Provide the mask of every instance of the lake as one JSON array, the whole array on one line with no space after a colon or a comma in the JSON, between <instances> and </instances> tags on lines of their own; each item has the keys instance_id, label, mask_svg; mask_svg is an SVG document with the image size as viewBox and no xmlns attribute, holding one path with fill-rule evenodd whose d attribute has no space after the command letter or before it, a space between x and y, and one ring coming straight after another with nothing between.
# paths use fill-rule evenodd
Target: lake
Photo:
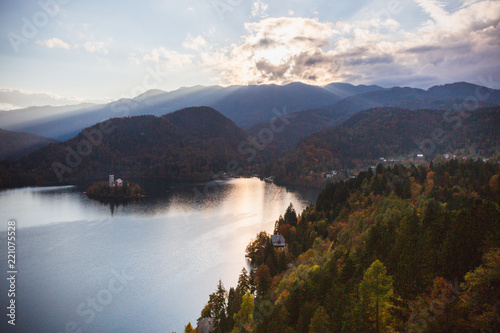
<instances>
[{"instance_id":1,"label":"lake","mask_svg":"<svg viewBox=\"0 0 500 333\"><path fill-rule=\"evenodd\" d=\"M316 197L317 191L289 190L254 178L248 179L241 178L195 185L168 185L160 182L145 188L151 195L147 198L121 204L103 203L87 198L78 187L23 188L0 192L0 220L2 224L0 261L4 276L1 280L2 319L0 328L3 332L7 326L6 307L9 301L6 291L9 287L7 279L7 222L12 219L16 221L16 332L182 332L189 321L194 325L220 278L227 290L236 286L239 272L249 264L244 257L247 244L262 230L272 233L275 222L291 202L299 213Z\"/></svg>"}]
</instances>

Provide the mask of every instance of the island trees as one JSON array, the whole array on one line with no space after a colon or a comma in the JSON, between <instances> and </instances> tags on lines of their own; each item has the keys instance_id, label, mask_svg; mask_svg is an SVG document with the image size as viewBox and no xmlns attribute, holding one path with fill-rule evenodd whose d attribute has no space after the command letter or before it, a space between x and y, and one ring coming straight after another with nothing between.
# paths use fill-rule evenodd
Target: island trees
<instances>
[{"instance_id":1,"label":"island trees","mask_svg":"<svg viewBox=\"0 0 500 333\"><path fill-rule=\"evenodd\" d=\"M129 181L125 181L122 186L109 186L109 182L103 182L95 183L89 187L86 193L89 197L106 198L129 198L142 197L146 196L146 192L137 184Z\"/></svg>"}]
</instances>

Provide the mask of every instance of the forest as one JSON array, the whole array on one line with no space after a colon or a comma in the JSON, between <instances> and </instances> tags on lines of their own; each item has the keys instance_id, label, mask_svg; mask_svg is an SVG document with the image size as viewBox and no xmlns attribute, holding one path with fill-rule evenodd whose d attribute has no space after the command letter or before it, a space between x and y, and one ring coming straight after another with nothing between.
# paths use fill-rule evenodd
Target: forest
<instances>
[{"instance_id":1,"label":"forest","mask_svg":"<svg viewBox=\"0 0 500 333\"><path fill-rule=\"evenodd\" d=\"M328 185L319 195L315 204L298 214L291 205L276 223L274 233L283 235L287 243L285 251L275 250L267 233L261 231L247 247L253 270L242 270L236 287L226 288L220 280L198 319L213 318L217 332L500 332L500 165L492 162L452 160L444 163L408 167L400 165L389 167L380 165L359 174L356 178ZM195 332L190 322L184 331Z\"/></svg>"},{"instance_id":2,"label":"forest","mask_svg":"<svg viewBox=\"0 0 500 333\"><path fill-rule=\"evenodd\" d=\"M141 116L126 118L113 118L87 128L75 137L62 143L52 143L17 161L0 161L0 188L68 183L73 183L80 179L101 179L110 174L116 173L128 178L160 178L168 180L185 180L208 181L213 174L237 172L246 162L245 156L238 152L238 146L247 141L247 134L230 120L211 108L201 107L180 110L161 117L151 116ZM260 155L253 161L258 164Z\"/></svg>"},{"instance_id":3,"label":"forest","mask_svg":"<svg viewBox=\"0 0 500 333\"><path fill-rule=\"evenodd\" d=\"M276 184L323 187L326 183L323 172L341 169L356 169L355 173L375 163L381 157L397 157L402 161L407 161L409 157L424 152L427 162L444 153L456 154L460 156L498 158L496 141L500 119L500 107L481 108L471 112L428 110L408 110L391 107L381 107L359 112L344 122L304 138L292 149L293 137L297 139L315 130L311 123L318 122L327 125L325 115L319 109L314 117L309 113L281 119L277 131L273 133L271 124L251 129L247 133L217 111L207 107L196 107L180 110L160 117L152 116L142 116L109 119L84 130L75 137L64 142L49 144L18 160L12 161L0 161L0 188L41 185L73 184L82 179L100 180L109 174L118 173L128 178L155 178L173 181L206 181L223 176L259 175L263 177L274 176Z\"/></svg>"},{"instance_id":4,"label":"forest","mask_svg":"<svg viewBox=\"0 0 500 333\"><path fill-rule=\"evenodd\" d=\"M286 153L280 160L273 163L273 169L278 184L315 185L322 188L325 183L321 178L321 171L356 168L361 165L367 167L382 157L396 157L402 161L423 153L427 162L445 153L455 154L467 157L483 157L498 158L497 143L500 121L500 107L482 108L470 112L428 110L412 110L390 107L379 107L357 113L341 124L319 132L301 140L294 149Z\"/></svg>"}]
</instances>

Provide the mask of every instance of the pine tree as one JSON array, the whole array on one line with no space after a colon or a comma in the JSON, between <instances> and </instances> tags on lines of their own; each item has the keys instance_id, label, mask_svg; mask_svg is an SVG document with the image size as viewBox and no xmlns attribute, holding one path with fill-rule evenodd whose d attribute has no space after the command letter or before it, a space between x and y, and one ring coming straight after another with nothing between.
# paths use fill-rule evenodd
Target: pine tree
<instances>
[{"instance_id":1,"label":"pine tree","mask_svg":"<svg viewBox=\"0 0 500 333\"><path fill-rule=\"evenodd\" d=\"M235 323L235 325L232 331L234 333L240 333L251 332L254 328L254 320L253 315L255 307L254 303L254 299L253 295L248 291L243 297L240 309L237 314L233 316Z\"/></svg>"},{"instance_id":2,"label":"pine tree","mask_svg":"<svg viewBox=\"0 0 500 333\"><path fill-rule=\"evenodd\" d=\"M312 316L311 322L309 328L309 332L312 333L326 333L331 332L330 323L330 317L323 306L319 306L316 310L313 317Z\"/></svg>"},{"instance_id":3,"label":"pine tree","mask_svg":"<svg viewBox=\"0 0 500 333\"><path fill-rule=\"evenodd\" d=\"M186 325L184 332L186 333L190 333L194 331L194 330L190 322Z\"/></svg>"},{"instance_id":4,"label":"pine tree","mask_svg":"<svg viewBox=\"0 0 500 333\"><path fill-rule=\"evenodd\" d=\"M375 332L386 331L386 327L390 325L391 321L391 315L389 311L392 305L391 303L391 299L393 295L393 281L392 276L387 275L386 267L377 259L366 271L362 281L359 286L359 293L361 302L367 306L369 316L375 327Z\"/></svg>"}]
</instances>

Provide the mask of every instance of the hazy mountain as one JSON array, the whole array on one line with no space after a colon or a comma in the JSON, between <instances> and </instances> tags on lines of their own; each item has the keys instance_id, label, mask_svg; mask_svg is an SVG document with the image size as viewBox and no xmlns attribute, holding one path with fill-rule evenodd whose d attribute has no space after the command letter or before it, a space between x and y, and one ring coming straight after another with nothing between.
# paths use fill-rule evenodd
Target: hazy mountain
<instances>
[{"instance_id":1,"label":"hazy mountain","mask_svg":"<svg viewBox=\"0 0 500 333\"><path fill-rule=\"evenodd\" d=\"M218 110L227 117L234 121L239 127L246 128L257 123L271 120L275 115L274 110L291 112L330 105L343 98L321 87L313 86L300 83L292 83L284 86L272 85L232 86L224 88L218 86L206 87L199 86L188 88L184 88L171 92L156 95L152 98L145 99L142 95L133 101L147 102L148 106L144 106L132 111L133 115L146 112L150 114L160 115L186 106L206 105Z\"/></svg>"},{"instance_id":2,"label":"hazy mountain","mask_svg":"<svg viewBox=\"0 0 500 333\"><path fill-rule=\"evenodd\" d=\"M373 91L345 98L333 105L319 109L306 110L294 113L288 116L289 123L283 131L274 133L273 142L269 143L279 148L287 150L292 148L303 138L320 131L343 122L358 112L377 107L399 107L411 110L427 109L438 110L448 110L456 108L467 109L496 105L500 105L500 90L494 90L471 84L462 82L441 86L436 86L427 90L395 87L390 89L380 89L376 86L365 87L361 86L355 87L361 90L365 89ZM264 128L269 128L269 122L262 122L251 127L247 130L250 135L255 136ZM335 87L342 87L346 84L331 84ZM350 89L348 84L346 90Z\"/></svg>"},{"instance_id":3,"label":"hazy mountain","mask_svg":"<svg viewBox=\"0 0 500 333\"><path fill-rule=\"evenodd\" d=\"M0 126L5 129L13 131L25 132L44 136L60 140L69 138L75 135L84 128L94 124L104 118L94 117L87 118L86 115L93 114L98 116L103 107L102 105L88 104L79 104L81 105L63 106L53 106L31 107L25 109L15 110L0 113Z\"/></svg>"},{"instance_id":4,"label":"hazy mountain","mask_svg":"<svg viewBox=\"0 0 500 333\"><path fill-rule=\"evenodd\" d=\"M0 114L0 125L9 130L23 131L63 140L73 137L83 129L103 120L118 117L126 117L150 114L160 116L186 107L197 106L209 106L215 108L242 128L246 128L258 123L271 120L276 114L272 110L291 112L331 105L348 95L365 92L366 86L355 86L343 84L344 90L337 89L340 95L330 89L298 83L294 83L284 86L271 85L251 86L232 86L228 87L212 86L207 87L201 86L183 88L170 92L164 92L160 90L151 90L132 99L123 99L104 105L88 105L61 107L44 107L10 111L6 115Z\"/></svg>"},{"instance_id":5,"label":"hazy mountain","mask_svg":"<svg viewBox=\"0 0 500 333\"><path fill-rule=\"evenodd\" d=\"M361 85L355 86L351 84L345 83L331 83L323 88L333 93L343 99L351 96L366 93L386 89L376 85L365 86L367 85Z\"/></svg>"},{"instance_id":6,"label":"hazy mountain","mask_svg":"<svg viewBox=\"0 0 500 333\"><path fill-rule=\"evenodd\" d=\"M329 105L340 100L341 98L320 87L307 85L300 83L292 83L285 86L270 85L242 87L236 90L224 98L214 103L213 106L232 119L242 128L246 128L254 124L264 121L270 121L275 115L272 110L292 112Z\"/></svg>"},{"instance_id":7,"label":"hazy mountain","mask_svg":"<svg viewBox=\"0 0 500 333\"><path fill-rule=\"evenodd\" d=\"M45 181L57 181L57 174L54 170L54 165L65 180L72 178L104 178L113 173L120 177L159 177L167 179L192 180L209 180L211 172L232 171L232 167L237 164L241 166L245 157L238 152L238 146L247 139L247 134L219 112L207 107L185 109L160 117L148 115L125 118L114 118L87 128L75 137L67 141L45 147L31 154L20 162L25 170L37 169L36 174Z\"/></svg>"},{"instance_id":8,"label":"hazy mountain","mask_svg":"<svg viewBox=\"0 0 500 333\"><path fill-rule=\"evenodd\" d=\"M458 83L446 84L432 87L426 91L427 95L441 100L460 99L458 100L468 99L472 104L476 100L496 105L500 104L500 90L496 90L464 82L456 82Z\"/></svg>"},{"instance_id":9,"label":"hazy mountain","mask_svg":"<svg viewBox=\"0 0 500 333\"><path fill-rule=\"evenodd\" d=\"M332 114L339 113L343 114L347 118L359 111L365 110L376 107L385 106L403 107L411 110L426 109L449 109L466 107L467 108L474 107L500 105L500 90L495 90L473 84L461 82L439 86L435 86L425 90L415 88L403 87L396 87L389 89L374 91L346 98L332 106L326 107Z\"/></svg>"},{"instance_id":10,"label":"hazy mountain","mask_svg":"<svg viewBox=\"0 0 500 333\"><path fill-rule=\"evenodd\" d=\"M16 110L0 112L0 123L4 127L14 128L13 127L29 126L36 123L38 121L53 117L71 113L72 112L83 112L99 106L95 104L84 103L79 105L59 106L40 106L32 107Z\"/></svg>"},{"instance_id":11,"label":"hazy mountain","mask_svg":"<svg viewBox=\"0 0 500 333\"><path fill-rule=\"evenodd\" d=\"M281 148L290 148L302 137L316 132L345 120L357 112L379 106L397 106L409 109L448 109L461 104L463 100L471 97L468 107L473 104L475 95L485 99L472 106L483 106L500 104L500 92L468 83L458 83L433 87L426 91L421 89L396 87L387 90L377 86L357 86L341 83L333 83L324 87L312 86L300 83L292 83L284 86L271 85L222 87L218 86L198 86L180 89L170 92L152 90L132 99L123 99L104 105L85 104L80 106L31 108L0 113L0 124L4 129L37 134L61 140L72 138L84 128L110 118L144 115L153 115L160 116L186 107L197 106L207 106L215 108L242 128L248 128L258 125L249 132L254 133L255 128L259 130L268 125L276 114L290 113L305 110L315 110L304 114L297 114L295 127L301 131L293 130L285 131L275 136L276 142L283 141L285 145L277 144Z\"/></svg>"},{"instance_id":12,"label":"hazy mountain","mask_svg":"<svg viewBox=\"0 0 500 333\"><path fill-rule=\"evenodd\" d=\"M276 171L278 175L278 180L290 183L307 183L306 179L310 171L319 172L336 169L351 168L360 163L373 163L381 157L405 156L410 153L414 154L418 152L425 154L427 159L431 158L438 153L465 151L467 155L491 156L496 154L495 150L500 139L500 107L478 109L465 118L461 119L458 112L444 115L446 111L434 110L411 110L384 107L360 112L341 124L319 132L304 139L278 163ZM421 147L422 142L427 144Z\"/></svg>"},{"instance_id":13,"label":"hazy mountain","mask_svg":"<svg viewBox=\"0 0 500 333\"><path fill-rule=\"evenodd\" d=\"M15 160L20 158L50 143L58 142L56 140L44 137L37 135L26 133L9 131L0 129L0 160Z\"/></svg>"}]
</instances>

